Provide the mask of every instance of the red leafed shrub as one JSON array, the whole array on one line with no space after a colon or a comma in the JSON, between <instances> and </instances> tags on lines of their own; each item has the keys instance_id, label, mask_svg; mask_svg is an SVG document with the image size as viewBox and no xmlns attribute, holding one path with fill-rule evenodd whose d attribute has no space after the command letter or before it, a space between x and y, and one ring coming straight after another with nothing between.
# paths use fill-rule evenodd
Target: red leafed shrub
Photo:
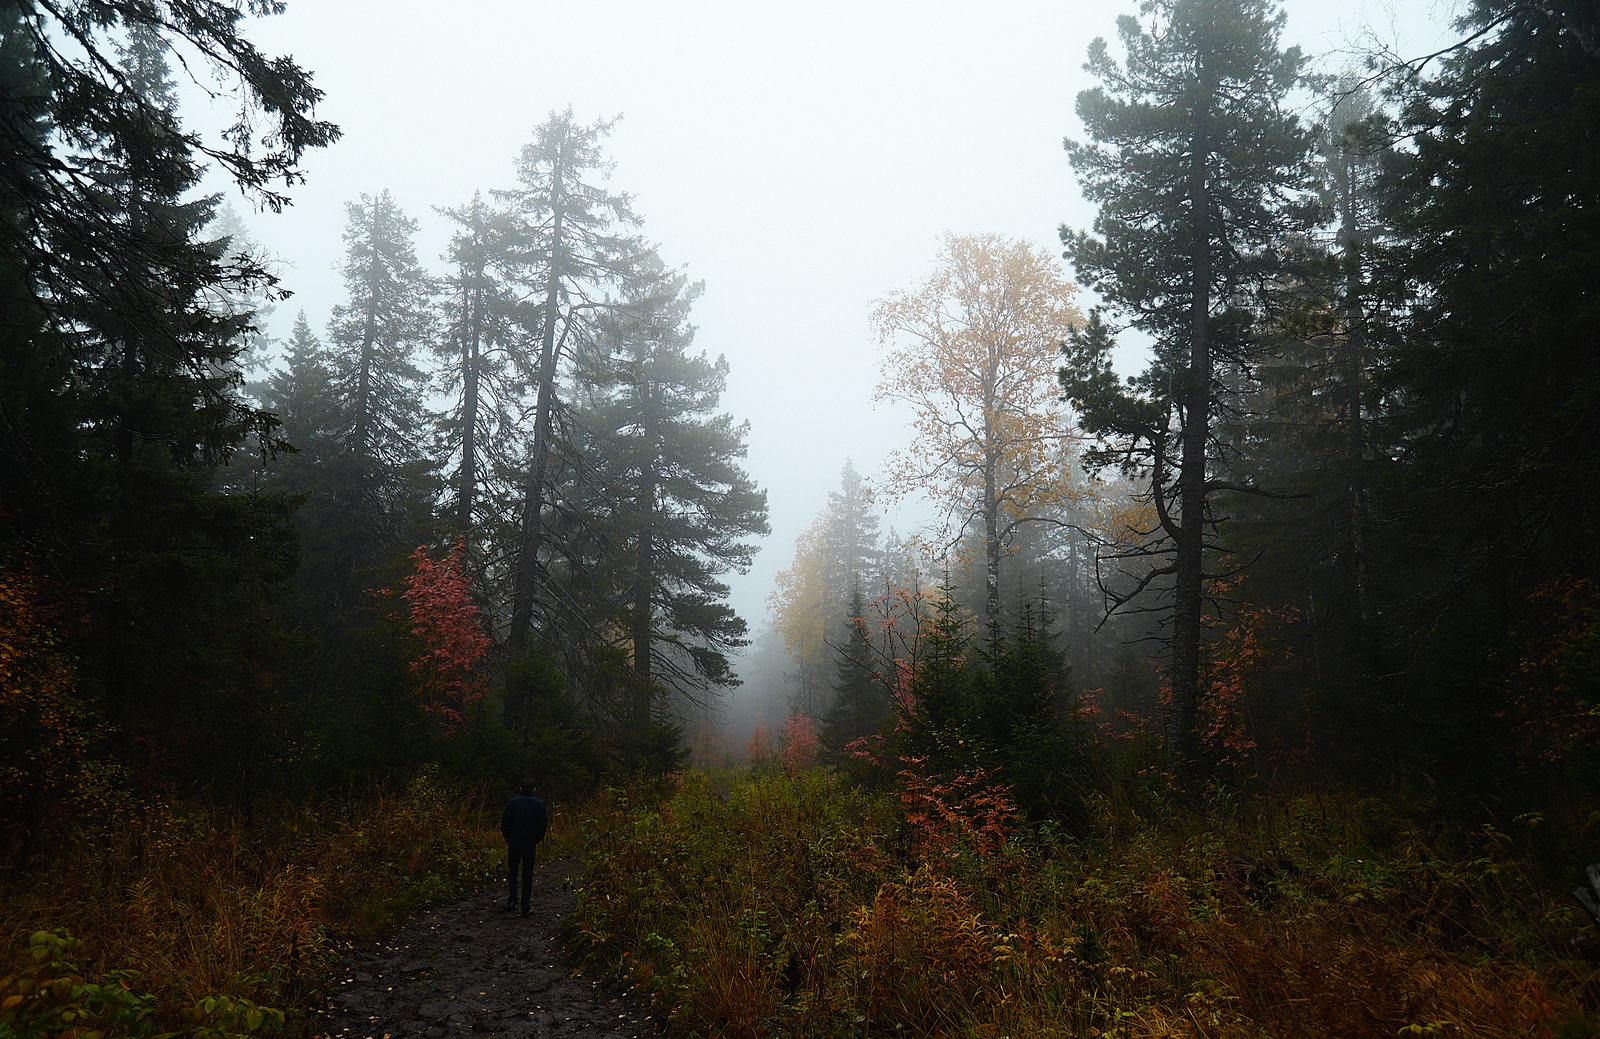
<instances>
[{"instance_id":1,"label":"red leafed shrub","mask_svg":"<svg viewBox=\"0 0 1600 1039\"><path fill-rule=\"evenodd\" d=\"M1019 815L1009 786L995 783L989 771L978 767L971 772L940 776L928 773L924 759L903 756L899 797L903 814L917 848L927 861L943 866L967 852L975 852L985 871L999 867L1007 841L1013 835Z\"/></svg>"},{"instance_id":2,"label":"red leafed shrub","mask_svg":"<svg viewBox=\"0 0 1600 1039\"><path fill-rule=\"evenodd\" d=\"M782 729L780 758L784 772L792 776L797 770L809 767L815 762L818 746L813 722L809 716L796 712L789 716Z\"/></svg>"},{"instance_id":3,"label":"red leafed shrub","mask_svg":"<svg viewBox=\"0 0 1600 1039\"><path fill-rule=\"evenodd\" d=\"M418 678L425 711L439 714L452 731L464 722L459 707L483 696L483 678L476 670L476 665L491 645L468 593L469 583L462 566L463 546L460 540L443 560L435 562L420 545L412 555L414 570L406 579L406 589L402 594L410 609L412 630L421 650L408 667Z\"/></svg>"}]
</instances>

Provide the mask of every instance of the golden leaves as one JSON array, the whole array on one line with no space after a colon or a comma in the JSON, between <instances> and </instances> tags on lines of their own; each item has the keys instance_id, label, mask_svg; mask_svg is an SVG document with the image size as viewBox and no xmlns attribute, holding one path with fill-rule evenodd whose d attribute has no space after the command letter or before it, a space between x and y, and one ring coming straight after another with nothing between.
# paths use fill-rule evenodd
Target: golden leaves
<instances>
[{"instance_id":1,"label":"golden leaves","mask_svg":"<svg viewBox=\"0 0 1600 1039\"><path fill-rule=\"evenodd\" d=\"M912 292L895 291L877 302L871 314L872 329L888 347L875 399L910 405L916 434L911 446L891 457L888 490L896 497L923 491L948 504L951 517L962 523L993 508L1013 519L1075 497L1070 455L1076 441L1055 384L1059 345L1082 318L1072 301L1077 289L1063 277L1054 258L1027 242L985 234L968 236L946 235L936 270Z\"/></svg>"}]
</instances>

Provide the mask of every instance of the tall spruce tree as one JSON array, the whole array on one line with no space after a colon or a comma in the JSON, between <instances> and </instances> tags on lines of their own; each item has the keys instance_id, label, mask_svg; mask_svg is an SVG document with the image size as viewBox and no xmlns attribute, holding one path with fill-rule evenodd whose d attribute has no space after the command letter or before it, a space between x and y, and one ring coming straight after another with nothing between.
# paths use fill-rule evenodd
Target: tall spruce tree
<instances>
[{"instance_id":1,"label":"tall spruce tree","mask_svg":"<svg viewBox=\"0 0 1600 1039\"><path fill-rule=\"evenodd\" d=\"M278 418L282 437L309 461L322 461L335 451L339 419L336 411L330 357L325 347L312 330L304 310L297 312L288 341L284 366L271 371L256 389L264 407ZM286 463L280 460L279 469Z\"/></svg>"},{"instance_id":2,"label":"tall spruce tree","mask_svg":"<svg viewBox=\"0 0 1600 1039\"><path fill-rule=\"evenodd\" d=\"M590 487L602 496L595 504L614 550L609 561L631 645L633 671L643 690L659 689L698 701L706 692L737 683L727 653L746 645L746 624L726 602L729 590L721 575L748 570L756 548L747 539L767 533L766 498L740 466L749 425L716 410L727 380L727 361L691 353L693 334L687 311L701 288L653 263L653 276L636 284L604 325L603 333L581 351L579 378L589 389L578 423L585 431Z\"/></svg>"},{"instance_id":3,"label":"tall spruce tree","mask_svg":"<svg viewBox=\"0 0 1600 1039\"><path fill-rule=\"evenodd\" d=\"M613 307L609 296L633 273L641 247L631 230L638 224L628 195L611 193L596 183L610 175L611 164L604 159L600 145L613 123L577 124L570 109L551 116L521 153L517 166L521 188L498 193L518 215L522 240L520 281L533 293L531 313L537 316L538 354L529 373L535 389L533 430L523 464L520 528L508 647L520 652L534 621L540 581L550 576L545 559L547 525L559 517L545 517L546 509L559 505L551 496L562 356L593 337L597 321ZM561 613L561 595L546 595L546 607Z\"/></svg>"},{"instance_id":4,"label":"tall spruce tree","mask_svg":"<svg viewBox=\"0 0 1600 1039\"><path fill-rule=\"evenodd\" d=\"M150 779L201 778L250 786L271 701L270 676L282 666L284 647L268 619L270 590L293 570L295 547L285 498L219 491L218 471L252 432L270 453L276 441L272 421L242 398L237 357L251 314L238 302L272 281L266 271L206 234L216 200L193 194L208 156L269 206L285 202L270 182L293 182L303 149L333 140L338 131L308 116L319 94L292 61L270 62L236 32L240 12L208 4L169 9L134 3L44 4L0 3L0 357L0 543L26 556L87 605L78 657L87 692L101 695L130 749L148 748L183 764ZM242 119L231 138L211 144L179 122L167 59L170 40L193 42L206 61L239 77ZM263 114L261 150L252 152L256 115Z\"/></svg>"},{"instance_id":5,"label":"tall spruce tree","mask_svg":"<svg viewBox=\"0 0 1600 1039\"><path fill-rule=\"evenodd\" d=\"M429 280L416 261L413 240L417 222L404 216L388 191L347 204L346 258L342 268L348 299L333 309L329 327L328 359L348 482L322 490L337 497L345 533L334 550L341 579L352 588L360 585L363 573L389 560L402 546L402 533L424 517L431 503L432 462L424 456L421 434L425 418L421 392L426 380L415 357L433 333Z\"/></svg>"},{"instance_id":6,"label":"tall spruce tree","mask_svg":"<svg viewBox=\"0 0 1600 1039\"><path fill-rule=\"evenodd\" d=\"M1148 551L1164 555L1165 564L1148 569L1122 599L1170 580L1171 706L1167 766L1180 785L1190 778L1209 554L1215 543L1213 497L1221 490L1250 487L1249 479L1232 472L1232 456L1215 434L1214 420L1236 395L1237 380L1248 378L1263 320L1271 310L1270 290L1286 276L1285 245L1314 222L1309 135L1285 103L1304 66L1299 48L1278 49L1283 16L1266 0L1155 0L1144 7L1154 17L1148 30L1132 15L1117 20L1126 59L1117 63L1103 38L1091 44L1087 67L1104 85L1080 93L1076 107L1091 141L1065 145L1086 196L1100 206L1092 233L1062 228L1066 254L1082 282L1098 291L1112 312L1153 339L1154 361L1142 375L1124 384L1109 367L1113 332L1098 313L1074 335L1060 379L1085 431L1106 439L1109 447L1088 453L1092 462L1145 473L1161 530Z\"/></svg>"},{"instance_id":7,"label":"tall spruce tree","mask_svg":"<svg viewBox=\"0 0 1600 1039\"><path fill-rule=\"evenodd\" d=\"M879 733L891 712L887 689L878 672L876 652L865 616L866 607L859 583L850 596L847 619L840 627L831 702L823 716L818 733L823 761L850 772L851 761L849 746L853 741Z\"/></svg>"},{"instance_id":8,"label":"tall spruce tree","mask_svg":"<svg viewBox=\"0 0 1600 1039\"><path fill-rule=\"evenodd\" d=\"M1558 574L1600 581L1600 430L1595 421L1600 369L1600 321L1591 244L1600 226L1600 142L1595 133L1595 84L1600 77L1600 16L1591 4L1567 0L1538 4L1475 0L1461 24L1474 35L1445 59L1438 75L1417 82L1401 113L1398 130L1415 147L1397 157L1383 183L1383 214L1401 240L1390 267L1408 304L1386 327L1377 373L1383 413L1381 435L1404 467L1404 495L1388 495L1415 559L1439 563L1450 574L1451 600L1466 590L1499 628L1513 621L1519 595Z\"/></svg>"},{"instance_id":9,"label":"tall spruce tree","mask_svg":"<svg viewBox=\"0 0 1600 1039\"><path fill-rule=\"evenodd\" d=\"M785 677L796 687L790 698L791 709L819 721L829 703L835 652L834 641L847 627L851 597L863 587L877 589L883 574L885 556L880 544L878 515L873 511L865 482L850 460L841 471L839 490L829 492L828 501L809 529L797 538L793 564L775 577L776 588L769 598L775 614L774 623L796 668Z\"/></svg>"},{"instance_id":10,"label":"tall spruce tree","mask_svg":"<svg viewBox=\"0 0 1600 1039\"><path fill-rule=\"evenodd\" d=\"M457 226L446 257L454 269L442 282L445 329L434 350L444 365L439 373L440 387L452 403L440 418L441 456L452 460L447 511L459 533L478 541L486 525L478 521L495 511L494 503L485 509L482 499L487 491L493 501L501 496L489 484L514 461L503 448L513 435L527 380L527 336L521 302L511 280L517 268L521 241L514 217L476 195L466 206L439 210Z\"/></svg>"},{"instance_id":11,"label":"tall spruce tree","mask_svg":"<svg viewBox=\"0 0 1600 1039\"><path fill-rule=\"evenodd\" d=\"M1396 132L1412 146L1398 154L1382 183L1382 215L1397 240L1378 265L1379 290L1404 304L1375 328L1376 419L1371 429L1386 470L1372 493L1392 554L1407 564L1407 597L1386 604L1389 616L1406 624L1393 641L1427 650L1407 715L1424 723L1421 742L1437 756L1426 766L1462 804L1475 807L1527 789L1530 776L1568 792L1595 770L1593 722L1600 693L1580 645L1594 642L1593 589L1600 586L1600 316L1593 244L1600 236L1600 142L1595 85L1600 82L1600 13L1592 3L1560 0L1537 4L1474 0L1460 24L1468 36L1429 76L1409 77ZM1552 643L1562 664L1549 664ZM1549 641L1546 631L1572 632Z\"/></svg>"},{"instance_id":12,"label":"tall spruce tree","mask_svg":"<svg viewBox=\"0 0 1600 1039\"><path fill-rule=\"evenodd\" d=\"M281 436L294 450L280 454L265 466L264 486L272 491L293 494L300 503L293 517L304 547L304 557L294 577L294 592L287 607L289 623L323 636L318 665L312 669L312 685L328 682L341 669L328 666L329 659L342 659L348 650L341 638L361 603L360 589L351 583L349 562L343 560L339 547L350 534L350 494L355 478L355 462L345 443L345 409L336 388L333 356L312 330L304 312L299 311L287 342L283 365L270 371L256 389L263 406L279 419Z\"/></svg>"}]
</instances>

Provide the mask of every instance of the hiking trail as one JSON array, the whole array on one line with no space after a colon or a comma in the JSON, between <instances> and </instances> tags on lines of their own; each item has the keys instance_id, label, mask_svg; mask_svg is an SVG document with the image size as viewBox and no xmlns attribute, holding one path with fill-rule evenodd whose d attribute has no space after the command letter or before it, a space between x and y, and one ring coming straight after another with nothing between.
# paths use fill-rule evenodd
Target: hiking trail
<instances>
[{"instance_id":1,"label":"hiking trail","mask_svg":"<svg viewBox=\"0 0 1600 1039\"><path fill-rule=\"evenodd\" d=\"M468 1036L504 1036L524 1039L576 1035L605 1039L665 1039L641 998L574 975L561 953L559 934L576 905L576 888L583 874L579 856L572 855L545 864L535 872L530 917L505 909L505 882L487 884L458 900L423 911L382 941L350 949L339 963L341 987L332 993L319 1032L326 1039L451 1039Z\"/></svg>"}]
</instances>

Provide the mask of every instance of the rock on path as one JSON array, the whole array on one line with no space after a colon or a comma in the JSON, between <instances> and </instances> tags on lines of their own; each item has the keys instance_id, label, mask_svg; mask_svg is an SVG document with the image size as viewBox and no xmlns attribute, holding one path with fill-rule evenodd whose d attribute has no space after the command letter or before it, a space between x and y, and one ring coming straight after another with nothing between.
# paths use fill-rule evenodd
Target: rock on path
<instances>
[{"instance_id":1,"label":"rock on path","mask_svg":"<svg viewBox=\"0 0 1600 1039\"><path fill-rule=\"evenodd\" d=\"M326 1039L463 1039L468 1036L503 1036L521 1039L579 1035L601 1039L662 1039L663 1034L634 995L614 992L573 974L561 957L558 935L576 904L574 888L581 875L581 862L574 855L545 865L535 873L531 916L525 919L504 909L505 887L494 884L456 902L421 913L382 943L352 950L342 961L344 987L333 994L321 1025Z\"/></svg>"}]
</instances>

